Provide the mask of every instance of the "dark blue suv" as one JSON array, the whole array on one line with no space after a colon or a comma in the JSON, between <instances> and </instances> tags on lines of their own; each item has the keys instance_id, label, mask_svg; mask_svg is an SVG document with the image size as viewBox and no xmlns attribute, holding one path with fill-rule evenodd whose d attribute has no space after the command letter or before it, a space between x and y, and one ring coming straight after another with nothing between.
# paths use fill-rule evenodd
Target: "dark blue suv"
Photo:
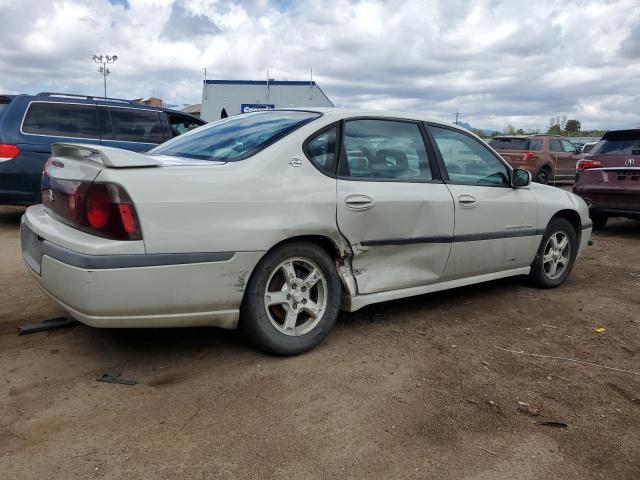
<instances>
[{"instance_id":1,"label":"dark blue suv","mask_svg":"<svg viewBox=\"0 0 640 480\"><path fill-rule=\"evenodd\" d=\"M41 202L40 180L43 167L51 152L51 143L68 142L101 144L139 152L145 151L173 137L207 123L198 117L167 109L151 107L125 100L52 93L42 93L35 95L0 95L0 204L11 205L26 205Z\"/></svg>"}]
</instances>

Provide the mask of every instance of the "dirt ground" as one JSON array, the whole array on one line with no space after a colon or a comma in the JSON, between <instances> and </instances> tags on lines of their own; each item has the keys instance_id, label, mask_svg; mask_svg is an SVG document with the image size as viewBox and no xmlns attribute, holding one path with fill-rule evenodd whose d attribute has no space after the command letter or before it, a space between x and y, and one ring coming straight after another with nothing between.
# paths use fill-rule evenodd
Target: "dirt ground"
<instances>
[{"instance_id":1,"label":"dirt ground","mask_svg":"<svg viewBox=\"0 0 640 480\"><path fill-rule=\"evenodd\" d=\"M581 256L565 286L554 290L533 290L518 278L372 306L355 313L342 313L335 331L319 349L295 358L274 358L251 350L237 333L215 329L149 330L102 330L81 326L53 332L17 336L18 326L62 315L36 287L23 265L19 250L19 220L22 209L0 208L0 479L48 479L129 478L152 479L320 478L555 479L640 479L640 375L558 360L514 354L493 347L572 358L640 373L640 222L618 221L594 238L595 244ZM114 370L140 383L130 386L95 382L96 375ZM519 401L541 411L537 417L518 410ZM567 429L540 425L541 421L565 422Z\"/></svg>"}]
</instances>

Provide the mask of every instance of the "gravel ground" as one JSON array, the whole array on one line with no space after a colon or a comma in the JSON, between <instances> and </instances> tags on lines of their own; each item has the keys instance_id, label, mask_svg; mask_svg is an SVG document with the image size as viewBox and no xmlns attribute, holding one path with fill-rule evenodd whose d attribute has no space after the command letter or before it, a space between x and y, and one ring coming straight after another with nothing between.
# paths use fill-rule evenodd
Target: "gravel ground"
<instances>
[{"instance_id":1,"label":"gravel ground","mask_svg":"<svg viewBox=\"0 0 640 480\"><path fill-rule=\"evenodd\" d=\"M640 375L564 361L510 353L493 347L572 358L640 373L640 222L618 221L594 237L595 244L580 257L566 285L553 291L528 288L523 280L511 279L371 306L353 314L341 313L336 330L320 348L296 358L274 358L251 350L237 333L215 329L149 330L100 330L82 326L17 337L17 326L62 315L34 285L20 258L18 225L22 209L0 207L0 477L6 479L160 478L165 479L306 478L571 479L640 479ZM97 374L116 370L140 383L130 386L95 382ZM567 429L540 425L541 421L565 422ZM518 410L519 402L527 403L534 416Z\"/></svg>"}]
</instances>

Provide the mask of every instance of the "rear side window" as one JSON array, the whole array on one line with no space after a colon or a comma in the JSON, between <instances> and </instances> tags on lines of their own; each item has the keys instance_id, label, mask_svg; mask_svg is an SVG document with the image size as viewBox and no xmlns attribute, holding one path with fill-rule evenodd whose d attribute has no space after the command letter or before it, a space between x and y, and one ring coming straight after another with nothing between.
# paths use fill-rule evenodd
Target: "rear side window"
<instances>
[{"instance_id":1,"label":"rear side window","mask_svg":"<svg viewBox=\"0 0 640 480\"><path fill-rule=\"evenodd\" d=\"M603 138L590 152L590 154L605 155L640 155L640 130L635 131L609 132Z\"/></svg>"},{"instance_id":2,"label":"rear side window","mask_svg":"<svg viewBox=\"0 0 640 480\"><path fill-rule=\"evenodd\" d=\"M334 126L317 134L309 140L306 144L305 152L312 163L324 173L331 174L335 173L336 155L337 131L337 127Z\"/></svg>"},{"instance_id":3,"label":"rear side window","mask_svg":"<svg viewBox=\"0 0 640 480\"><path fill-rule=\"evenodd\" d=\"M32 102L28 107L22 127L23 133L78 138L90 138L95 139L99 138L98 131L97 111L95 105L82 105L76 104Z\"/></svg>"},{"instance_id":4,"label":"rear side window","mask_svg":"<svg viewBox=\"0 0 640 480\"><path fill-rule=\"evenodd\" d=\"M250 157L305 124L319 117L320 113L300 111L271 110L238 115L210 123L202 127L179 136L153 149L148 153L214 161L237 161Z\"/></svg>"},{"instance_id":5,"label":"rear side window","mask_svg":"<svg viewBox=\"0 0 640 480\"><path fill-rule=\"evenodd\" d=\"M515 138L494 138L488 143L491 147L497 150L521 150L540 151L542 146L542 141L539 139Z\"/></svg>"},{"instance_id":6,"label":"rear side window","mask_svg":"<svg viewBox=\"0 0 640 480\"><path fill-rule=\"evenodd\" d=\"M102 140L112 140L129 142L150 143L158 144L164 141L163 129L160 117L161 112L148 110L121 108L110 108L100 107L100 127Z\"/></svg>"},{"instance_id":7,"label":"rear side window","mask_svg":"<svg viewBox=\"0 0 640 480\"><path fill-rule=\"evenodd\" d=\"M557 140L553 139L555 140L549 140L549 151L554 152L563 152L562 145L560 141L561 140Z\"/></svg>"},{"instance_id":8,"label":"rear side window","mask_svg":"<svg viewBox=\"0 0 640 480\"><path fill-rule=\"evenodd\" d=\"M344 129L344 145L339 172L340 176L365 179L395 181L429 181L433 178L423 139L418 125L414 123L386 120L364 119L346 121Z\"/></svg>"}]
</instances>

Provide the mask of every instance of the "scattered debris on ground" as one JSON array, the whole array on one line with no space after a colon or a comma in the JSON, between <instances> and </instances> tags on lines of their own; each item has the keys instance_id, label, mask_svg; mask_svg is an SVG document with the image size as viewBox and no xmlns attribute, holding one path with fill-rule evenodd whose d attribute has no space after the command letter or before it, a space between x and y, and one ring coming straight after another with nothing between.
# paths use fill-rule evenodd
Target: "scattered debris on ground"
<instances>
[{"instance_id":1,"label":"scattered debris on ground","mask_svg":"<svg viewBox=\"0 0 640 480\"><path fill-rule=\"evenodd\" d=\"M37 324L26 324L19 327L18 335L23 335L46 331L50 331L75 326L80 322L68 317L60 317L58 318L49 319Z\"/></svg>"},{"instance_id":2,"label":"scattered debris on ground","mask_svg":"<svg viewBox=\"0 0 640 480\"><path fill-rule=\"evenodd\" d=\"M519 411L528 415L533 416L539 416L540 414L540 409L536 407L531 406L529 403L522 402L518 402L518 411Z\"/></svg>"},{"instance_id":3,"label":"scattered debris on ground","mask_svg":"<svg viewBox=\"0 0 640 480\"><path fill-rule=\"evenodd\" d=\"M108 383L120 384L129 385L136 385L138 382L135 380L130 379L122 378L120 372L116 372L112 373L104 373L100 375L96 379L96 381Z\"/></svg>"}]
</instances>

